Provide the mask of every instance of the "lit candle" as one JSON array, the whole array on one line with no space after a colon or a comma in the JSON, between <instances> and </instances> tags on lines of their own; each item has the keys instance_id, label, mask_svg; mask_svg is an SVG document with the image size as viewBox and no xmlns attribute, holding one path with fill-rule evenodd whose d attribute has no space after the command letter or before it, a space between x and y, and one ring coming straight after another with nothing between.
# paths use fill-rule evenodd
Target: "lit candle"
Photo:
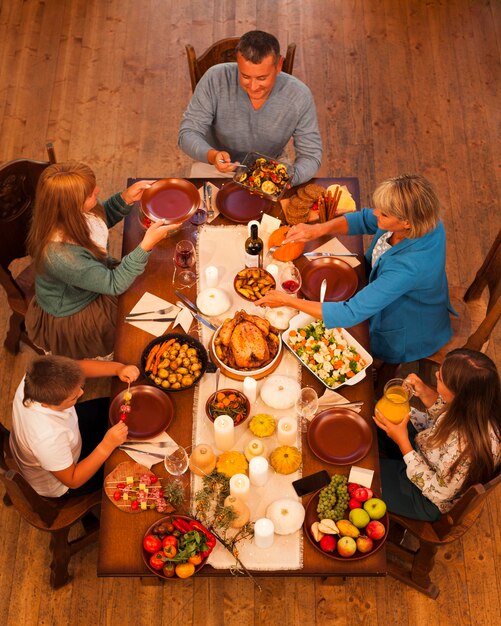
<instances>
[{"instance_id":1,"label":"lit candle","mask_svg":"<svg viewBox=\"0 0 501 626\"><path fill-rule=\"evenodd\" d=\"M257 547L262 548L268 548L272 546L274 539L274 526L273 522L269 519L265 518L261 518L256 521L254 527L254 542Z\"/></svg>"},{"instance_id":2,"label":"lit candle","mask_svg":"<svg viewBox=\"0 0 501 626\"><path fill-rule=\"evenodd\" d=\"M250 489L250 482L248 477L244 474L234 474L230 479L230 495L238 497L245 501L248 497Z\"/></svg>"},{"instance_id":3,"label":"lit candle","mask_svg":"<svg viewBox=\"0 0 501 626\"><path fill-rule=\"evenodd\" d=\"M278 421L277 430L277 438L280 445L285 445L292 446L296 445L297 431L297 420L293 418L289 417L283 417Z\"/></svg>"},{"instance_id":4,"label":"lit candle","mask_svg":"<svg viewBox=\"0 0 501 626\"><path fill-rule=\"evenodd\" d=\"M234 443L234 421L229 415L219 415L214 421L214 435L216 448L222 451L226 451L231 449Z\"/></svg>"},{"instance_id":5,"label":"lit candle","mask_svg":"<svg viewBox=\"0 0 501 626\"><path fill-rule=\"evenodd\" d=\"M268 471L269 465L267 459L261 456L256 456L250 460L249 465L249 476L251 484L256 486L261 487L265 485L268 479Z\"/></svg>"},{"instance_id":6,"label":"lit candle","mask_svg":"<svg viewBox=\"0 0 501 626\"><path fill-rule=\"evenodd\" d=\"M245 395L248 399L251 404L256 401L257 391L257 381L253 378L248 376L244 378L243 385L243 391Z\"/></svg>"},{"instance_id":7,"label":"lit candle","mask_svg":"<svg viewBox=\"0 0 501 626\"><path fill-rule=\"evenodd\" d=\"M217 286L219 277L218 272L218 268L214 266L208 266L205 270L205 275L206 285L209 289Z\"/></svg>"}]
</instances>

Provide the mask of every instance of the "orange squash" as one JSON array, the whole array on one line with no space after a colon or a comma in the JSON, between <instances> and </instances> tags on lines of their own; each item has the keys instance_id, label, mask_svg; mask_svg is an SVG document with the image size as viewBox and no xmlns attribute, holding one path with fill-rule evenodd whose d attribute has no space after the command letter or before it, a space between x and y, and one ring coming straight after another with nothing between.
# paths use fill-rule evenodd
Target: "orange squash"
<instances>
[{"instance_id":1,"label":"orange squash","mask_svg":"<svg viewBox=\"0 0 501 626\"><path fill-rule=\"evenodd\" d=\"M295 260L297 258L303 253L304 247L303 243L296 242L292 243L289 243L279 248L273 253L273 257L278 260L286 262ZM282 226L269 235L268 247L279 246L283 241L290 226Z\"/></svg>"}]
</instances>

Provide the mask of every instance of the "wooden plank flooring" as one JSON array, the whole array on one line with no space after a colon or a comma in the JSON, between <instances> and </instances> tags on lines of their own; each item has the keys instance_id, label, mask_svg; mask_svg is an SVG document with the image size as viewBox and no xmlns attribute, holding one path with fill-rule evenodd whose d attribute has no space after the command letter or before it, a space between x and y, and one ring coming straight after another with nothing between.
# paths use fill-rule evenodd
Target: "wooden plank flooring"
<instances>
[{"instance_id":1,"label":"wooden plank flooring","mask_svg":"<svg viewBox=\"0 0 501 626\"><path fill-rule=\"evenodd\" d=\"M501 224L500 197L500 79L501 3L497 0L255 0L236 2L229 0L107 0L1 0L0 13L0 163L23 156L45 160L45 141L54 141L59 162L68 158L85 161L95 169L104 197L121 188L128 176L186 176L191 162L177 149L177 129L191 92L183 44L191 42L199 53L215 40L257 28L276 33L284 50L290 41L298 44L294 74L306 82L314 92L324 144L323 175L358 175L364 204L368 205L376 183L396 173L418 171L429 177L438 188L448 240L448 273L453 296L460 296L475 274ZM48 586L48 537L29 528L13 510L0 506L0 624L4 626L116 624L196 626L299 624L304 626L466 624L482 626L499 624L501 589L501 493L491 498L476 527L462 541L439 553L433 577L442 590L435 602L391 579L348 579L344 584L329 586L316 579L287 578L263 579L260 593L248 579L192 580L160 586L143 586L137 579L96 579L96 546L72 559L73 583L54 593ZM3 399L0 420L10 426L10 402L31 353L26 349L15 358L2 348L10 313L3 292L0 296L0 394ZM487 352L501 366L501 331L496 329ZM478 316L478 304L460 310ZM115 251L119 251L120 230L114 236Z\"/></svg>"}]
</instances>

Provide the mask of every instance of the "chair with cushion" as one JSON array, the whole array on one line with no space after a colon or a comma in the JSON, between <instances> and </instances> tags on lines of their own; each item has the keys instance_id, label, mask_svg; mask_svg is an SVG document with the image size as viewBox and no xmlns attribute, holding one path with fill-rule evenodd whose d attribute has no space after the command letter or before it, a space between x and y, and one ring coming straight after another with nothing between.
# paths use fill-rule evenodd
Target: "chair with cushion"
<instances>
[{"instance_id":1,"label":"chair with cushion","mask_svg":"<svg viewBox=\"0 0 501 626\"><path fill-rule=\"evenodd\" d=\"M388 573L397 579L418 590L431 598L436 599L439 594L439 589L431 580L430 575L434 566L435 557L438 547L450 544L462 537L477 520L484 506L487 496L501 481L501 474L499 474L485 485L477 484L470 487L447 514L443 514L437 522L432 523L415 520L398 515L390 513L390 530L386 548L388 559ZM408 532L418 543L416 550L405 546L404 530Z\"/></svg>"},{"instance_id":2,"label":"chair with cushion","mask_svg":"<svg viewBox=\"0 0 501 626\"><path fill-rule=\"evenodd\" d=\"M239 41L240 37L232 37L219 40L210 46L202 55L197 58L194 48L190 43L185 46L188 60L192 90L194 91L197 84L206 71L214 65L226 62L231 62L236 60L235 49ZM292 75L296 46L296 44L289 44L283 64L282 71Z\"/></svg>"},{"instance_id":3,"label":"chair with cushion","mask_svg":"<svg viewBox=\"0 0 501 626\"><path fill-rule=\"evenodd\" d=\"M63 498L45 498L36 493L17 470L15 461L9 447L9 432L0 422L0 480L6 490L2 500L7 507L13 505L22 518L37 529L50 533L51 569L50 581L52 588L59 588L71 580L68 570L68 566L71 556L93 542L97 540L99 528L98 516L101 499L101 490L82 496ZM81 520L84 534L70 541L68 536L71 528Z\"/></svg>"},{"instance_id":4,"label":"chair with cushion","mask_svg":"<svg viewBox=\"0 0 501 626\"><path fill-rule=\"evenodd\" d=\"M56 161L53 144L47 144L49 161L37 161L26 159L17 159L0 166L0 283L7 295L7 299L12 311L8 330L4 345L10 352L17 354L21 340L40 353L40 349L33 345L26 335L24 324L24 320L28 305L34 293L34 283L35 273L33 265L19 260L27 257L26 243L38 179L45 168ZM25 267L16 272L10 265L15 261Z\"/></svg>"}]
</instances>

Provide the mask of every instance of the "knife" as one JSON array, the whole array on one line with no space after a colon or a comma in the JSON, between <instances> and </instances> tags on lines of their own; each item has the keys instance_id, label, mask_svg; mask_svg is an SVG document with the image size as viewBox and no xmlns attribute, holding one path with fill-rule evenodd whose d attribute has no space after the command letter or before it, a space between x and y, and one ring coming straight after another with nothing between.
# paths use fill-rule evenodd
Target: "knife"
<instances>
[{"instance_id":1,"label":"knife","mask_svg":"<svg viewBox=\"0 0 501 626\"><path fill-rule=\"evenodd\" d=\"M127 451L132 451L138 453L147 454L156 458L163 459L161 460L165 459L165 455L160 454L158 453L150 452L146 450L137 449L129 446L120 445L119 448L121 450Z\"/></svg>"},{"instance_id":2,"label":"knife","mask_svg":"<svg viewBox=\"0 0 501 626\"><path fill-rule=\"evenodd\" d=\"M171 317L149 318L139 318L126 316L125 319L126 322L133 322L137 323L146 321L147 322L163 322L172 321L176 319L176 317Z\"/></svg>"},{"instance_id":3,"label":"knife","mask_svg":"<svg viewBox=\"0 0 501 626\"><path fill-rule=\"evenodd\" d=\"M205 325L212 330L215 331L217 330L217 327L215 326L205 318L200 315L184 304L180 301L178 301L177 304L180 308L187 310L189 310L192 316L200 322Z\"/></svg>"},{"instance_id":4,"label":"knife","mask_svg":"<svg viewBox=\"0 0 501 626\"><path fill-rule=\"evenodd\" d=\"M356 253L343 253L321 252L306 252L302 254L307 257L344 257L355 257L359 255Z\"/></svg>"},{"instance_id":5,"label":"knife","mask_svg":"<svg viewBox=\"0 0 501 626\"><path fill-rule=\"evenodd\" d=\"M198 321L205 325L213 331L217 330L217 327L212 324L209 320L199 314L199 310L195 304L188 298L178 290L174 290L174 292L180 299Z\"/></svg>"}]
</instances>

